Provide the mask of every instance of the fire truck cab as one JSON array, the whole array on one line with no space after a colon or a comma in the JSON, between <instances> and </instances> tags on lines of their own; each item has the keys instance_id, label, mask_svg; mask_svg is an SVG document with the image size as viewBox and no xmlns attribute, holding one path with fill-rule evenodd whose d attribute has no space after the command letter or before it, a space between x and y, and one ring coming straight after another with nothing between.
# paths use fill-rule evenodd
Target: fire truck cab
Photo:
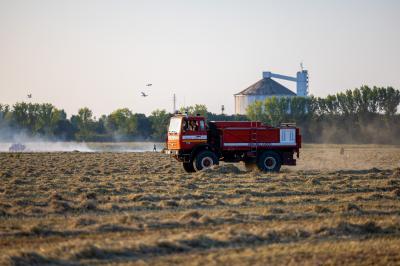
<instances>
[{"instance_id":1,"label":"fire truck cab","mask_svg":"<svg viewBox=\"0 0 400 266\"><path fill-rule=\"evenodd\" d=\"M192 116L177 114L171 118L168 130L167 145L166 153L183 163L183 168L188 172L193 172L208 168L219 163L219 161L232 162L238 162L243 161L248 169L257 166L260 170L268 172L275 172L279 171L282 165L295 165L296 161L293 157L295 152L299 157L299 150L301 146L301 136L297 127L293 124L285 124L280 127L272 127L257 121L211 121L207 123L204 117L200 116Z\"/></svg>"}]
</instances>

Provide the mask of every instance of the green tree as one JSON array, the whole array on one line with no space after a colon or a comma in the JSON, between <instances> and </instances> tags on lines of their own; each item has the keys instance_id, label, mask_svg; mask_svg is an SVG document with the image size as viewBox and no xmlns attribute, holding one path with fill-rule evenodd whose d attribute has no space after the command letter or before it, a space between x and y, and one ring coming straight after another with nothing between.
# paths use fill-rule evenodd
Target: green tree
<instances>
[{"instance_id":1,"label":"green tree","mask_svg":"<svg viewBox=\"0 0 400 266\"><path fill-rule=\"evenodd\" d=\"M134 114L135 120L136 118L137 128L137 132L138 136L142 139L148 139L150 135L151 137L152 131L152 129L150 120L143 114Z\"/></svg>"},{"instance_id":2,"label":"green tree","mask_svg":"<svg viewBox=\"0 0 400 266\"><path fill-rule=\"evenodd\" d=\"M5 124L8 124L8 119L10 111L10 109L9 105L0 104L0 127L1 125L5 126Z\"/></svg>"},{"instance_id":3,"label":"green tree","mask_svg":"<svg viewBox=\"0 0 400 266\"><path fill-rule=\"evenodd\" d=\"M76 128L72 125L71 120L67 119L67 115L65 111L59 109L55 109L52 116L51 129L52 127L53 134L55 137L60 138L67 140L73 140L75 137L75 133L77 132L77 128Z\"/></svg>"},{"instance_id":4,"label":"green tree","mask_svg":"<svg viewBox=\"0 0 400 266\"><path fill-rule=\"evenodd\" d=\"M287 98L288 103L290 107L290 110L289 115L293 120L297 121L301 121L305 120L310 112L311 108L312 109L310 101L312 100L311 98L301 97L289 97L291 98Z\"/></svg>"},{"instance_id":5,"label":"green tree","mask_svg":"<svg viewBox=\"0 0 400 266\"><path fill-rule=\"evenodd\" d=\"M77 114L76 121L78 130L77 135L78 140L89 140L92 135L91 130L91 128L93 124L93 114L92 112L89 108L85 107L84 108L80 108L78 111L78 116Z\"/></svg>"},{"instance_id":6,"label":"green tree","mask_svg":"<svg viewBox=\"0 0 400 266\"><path fill-rule=\"evenodd\" d=\"M285 120L288 115L290 111L289 101L288 98L284 97L280 98L274 97L270 97L272 98L266 98L264 104L264 109L269 121L271 125L276 126L278 125Z\"/></svg>"},{"instance_id":7,"label":"green tree","mask_svg":"<svg viewBox=\"0 0 400 266\"><path fill-rule=\"evenodd\" d=\"M206 117L208 113L207 108L205 105L201 104L196 104L193 106L181 107L180 110L181 113L188 113L188 115L194 116L199 114L200 115Z\"/></svg>"},{"instance_id":8,"label":"green tree","mask_svg":"<svg viewBox=\"0 0 400 266\"><path fill-rule=\"evenodd\" d=\"M247 107L246 113L248 117L251 121L260 121L269 123L270 122L265 114L263 105L264 105L262 101L255 101L255 102Z\"/></svg>"},{"instance_id":9,"label":"green tree","mask_svg":"<svg viewBox=\"0 0 400 266\"><path fill-rule=\"evenodd\" d=\"M95 126L95 132L98 134L106 134L106 129L107 117L106 115L102 115L98 120Z\"/></svg>"},{"instance_id":10,"label":"green tree","mask_svg":"<svg viewBox=\"0 0 400 266\"><path fill-rule=\"evenodd\" d=\"M377 89L378 91L378 96L380 109L388 116L394 116L400 103L400 91L396 90L392 87L386 87L388 88L383 88Z\"/></svg>"},{"instance_id":11,"label":"green tree","mask_svg":"<svg viewBox=\"0 0 400 266\"><path fill-rule=\"evenodd\" d=\"M107 119L107 128L115 133L119 135L120 138L125 139L129 138L133 138L134 136L137 132L137 119L128 108L121 108L123 109L118 109L110 114Z\"/></svg>"},{"instance_id":12,"label":"green tree","mask_svg":"<svg viewBox=\"0 0 400 266\"><path fill-rule=\"evenodd\" d=\"M37 106L37 116L35 128L35 133L39 133L43 135L51 136L53 134L52 127L52 122L56 123L56 121L55 120L59 117L54 117L54 115L59 115L55 113L55 108L53 105L49 104L42 104Z\"/></svg>"},{"instance_id":13,"label":"green tree","mask_svg":"<svg viewBox=\"0 0 400 266\"><path fill-rule=\"evenodd\" d=\"M162 141L166 139L167 133L167 129L171 115L171 114L167 113L166 110L162 110L156 109L158 110L153 111L150 116L149 118L151 122L152 132L152 138L158 140Z\"/></svg>"},{"instance_id":14,"label":"green tree","mask_svg":"<svg viewBox=\"0 0 400 266\"><path fill-rule=\"evenodd\" d=\"M27 104L23 102L21 103L17 103L13 105L12 120L12 125L17 128L21 128L28 129L30 126L28 116L28 104Z\"/></svg>"}]
</instances>

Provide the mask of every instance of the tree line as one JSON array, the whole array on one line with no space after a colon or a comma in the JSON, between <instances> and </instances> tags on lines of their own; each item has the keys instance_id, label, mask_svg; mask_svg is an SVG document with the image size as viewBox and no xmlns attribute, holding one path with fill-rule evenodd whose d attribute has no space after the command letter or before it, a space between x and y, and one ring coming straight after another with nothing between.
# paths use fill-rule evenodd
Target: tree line
<instances>
[{"instance_id":1,"label":"tree line","mask_svg":"<svg viewBox=\"0 0 400 266\"><path fill-rule=\"evenodd\" d=\"M182 113L186 112L191 115L201 114L209 120L219 121L224 120L257 120L275 126L283 122L295 122L301 129L303 140L307 142L348 143L395 143L400 144L400 115L396 112L400 102L400 91L390 87L373 87L364 86L353 90L349 90L325 97L276 97L268 98L264 101L257 101L249 106L247 110L247 115L230 115L210 113L205 105L188 106L180 109ZM78 113L68 117L65 111L48 103L42 104L21 102L11 106L0 104L0 140L12 140L14 135L22 132L26 135L44 137L57 140L96 141L127 141L142 140L165 141L169 119L173 115L165 110L157 109L149 115L134 113L127 108L122 108L96 118L91 110L86 107L79 109Z\"/></svg>"},{"instance_id":2,"label":"tree line","mask_svg":"<svg viewBox=\"0 0 400 266\"><path fill-rule=\"evenodd\" d=\"M307 142L348 143L393 143L400 144L400 115L396 112L400 102L400 91L390 87L374 87L362 86L362 87L328 96L323 98L319 97L274 97L265 99L265 101L257 101L250 105L247 110L247 116L252 120L258 120L275 126L283 122L295 122L302 130L303 139Z\"/></svg>"},{"instance_id":3,"label":"tree line","mask_svg":"<svg viewBox=\"0 0 400 266\"><path fill-rule=\"evenodd\" d=\"M141 140L164 141L166 138L166 133L170 118L173 114L169 113L165 110L155 110L149 116L139 113L134 113L127 108L118 109L107 115L103 115L98 118L95 117L90 109L86 107L79 109L78 113L73 115L69 118L64 110L56 108L54 105L47 103L43 104L22 102L17 103L12 106L0 104L0 140L12 140L15 134L23 133L29 137L32 136L44 137L48 139L60 140L93 141L130 141ZM248 119L244 116L216 114L207 111L206 105L196 105L186 107L181 109L182 112L187 112L192 115L200 114L205 116L212 120L239 120Z\"/></svg>"}]
</instances>

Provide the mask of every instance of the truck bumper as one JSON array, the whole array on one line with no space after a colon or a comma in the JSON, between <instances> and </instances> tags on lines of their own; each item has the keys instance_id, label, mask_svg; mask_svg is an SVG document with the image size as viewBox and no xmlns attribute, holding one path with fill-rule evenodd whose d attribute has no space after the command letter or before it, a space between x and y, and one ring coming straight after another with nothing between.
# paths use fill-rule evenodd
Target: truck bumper
<instances>
[{"instance_id":1,"label":"truck bumper","mask_svg":"<svg viewBox=\"0 0 400 266\"><path fill-rule=\"evenodd\" d=\"M164 153L172 156L174 155L178 155L179 151L177 150L165 150Z\"/></svg>"},{"instance_id":2,"label":"truck bumper","mask_svg":"<svg viewBox=\"0 0 400 266\"><path fill-rule=\"evenodd\" d=\"M175 158L177 161L182 162L189 162L190 160L190 153L185 153L184 151L180 150L165 150L164 153L170 155L170 156Z\"/></svg>"}]
</instances>

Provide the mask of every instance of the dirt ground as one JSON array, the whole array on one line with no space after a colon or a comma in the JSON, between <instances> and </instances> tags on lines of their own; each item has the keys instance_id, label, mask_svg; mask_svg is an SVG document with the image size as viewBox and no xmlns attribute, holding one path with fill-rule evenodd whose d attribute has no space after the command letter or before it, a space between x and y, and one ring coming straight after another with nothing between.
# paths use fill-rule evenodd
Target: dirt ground
<instances>
[{"instance_id":1,"label":"dirt ground","mask_svg":"<svg viewBox=\"0 0 400 266\"><path fill-rule=\"evenodd\" d=\"M214 169L192 174L185 173L177 162L160 153L83 153L79 152L59 153L0 153L0 264L13 265L96 265L118 264L157 265L173 264L198 265L316 265L324 264L345 265L400 265L400 147L365 145L342 146L334 145L306 145L301 151L297 167L284 167L279 175L245 171L241 164L222 164ZM340 154L340 147L344 147L344 155Z\"/></svg>"}]
</instances>

